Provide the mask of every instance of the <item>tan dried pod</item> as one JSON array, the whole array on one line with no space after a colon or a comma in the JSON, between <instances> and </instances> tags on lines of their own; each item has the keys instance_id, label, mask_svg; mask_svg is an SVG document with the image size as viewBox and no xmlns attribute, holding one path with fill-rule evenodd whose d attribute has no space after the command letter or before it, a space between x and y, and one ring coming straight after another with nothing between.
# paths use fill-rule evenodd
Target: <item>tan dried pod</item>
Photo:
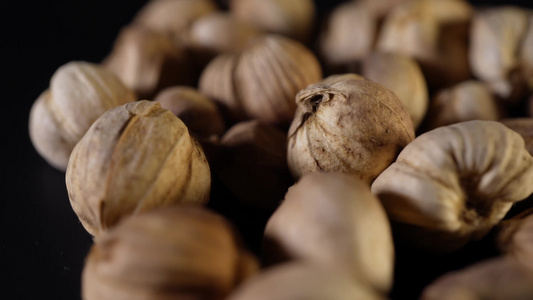
<instances>
[{"instance_id":1,"label":"tan dried pod","mask_svg":"<svg viewBox=\"0 0 533 300\"><path fill-rule=\"evenodd\" d=\"M526 148L533 157L533 118L510 118L506 119L500 120L501 123L520 134L523 138L525 142Z\"/></svg>"},{"instance_id":2,"label":"tan dried pod","mask_svg":"<svg viewBox=\"0 0 533 300\"><path fill-rule=\"evenodd\" d=\"M501 252L505 253L512 256L523 265L527 267L533 272L533 208L530 207L512 218L502 221L496 228L496 243Z\"/></svg>"},{"instance_id":3,"label":"tan dried pod","mask_svg":"<svg viewBox=\"0 0 533 300\"><path fill-rule=\"evenodd\" d=\"M321 58L328 70L328 73L333 74L355 71L353 70L362 59L372 51L377 34L378 19L368 7L358 2L347 2L337 6L331 13L327 19L326 24L321 31L319 39L319 50Z\"/></svg>"},{"instance_id":4,"label":"tan dried pod","mask_svg":"<svg viewBox=\"0 0 533 300\"><path fill-rule=\"evenodd\" d=\"M97 237L87 256L82 275L82 297L87 300L126 299L222 299L242 281L258 271L258 263L254 256L242 247L239 237L228 221L221 216L206 209L189 207L171 206L128 217L114 228Z\"/></svg>"},{"instance_id":5,"label":"tan dried pod","mask_svg":"<svg viewBox=\"0 0 533 300\"><path fill-rule=\"evenodd\" d=\"M218 137L224 133L225 127L223 118L216 105L213 101L198 91L194 88L185 86L174 86L165 89L158 93L153 101L159 102L162 108L170 110L175 115L187 126L189 133L199 139L208 139L213 136Z\"/></svg>"},{"instance_id":6,"label":"tan dried pod","mask_svg":"<svg viewBox=\"0 0 533 300\"><path fill-rule=\"evenodd\" d=\"M480 81L469 80L445 89L438 91L432 100L428 113L425 130L430 130L435 128L465 121L478 120L483 120L496 121L500 118L500 114L497 102L487 85Z\"/></svg>"},{"instance_id":7,"label":"tan dried pod","mask_svg":"<svg viewBox=\"0 0 533 300\"><path fill-rule=\"evenodd\" d=\"M243 51L252 39L262 34L262 31L245 22L239 20L230 14L225 12L217 12L204 16L193 23L188 33L187 44L195 56L205 64L210 60L220 54L229 52L232 53Z\"/></svg>"},{"instance_id":8,"label":"tan dried pod","mask_svg":"<svg viewBox=\"0 0 533 300\"><path fill-rule=\"evenodd\" d=\"M370 300L381 299L386 298L365 285L355 281L347 275L320 265L300 261L285 264L267 269L251 278L245 282L229 295L228 300L269 300L273 299L280 300L292 300L296 299L317 300L331 299L340 300L366 299Z\"/></svg>"},{"instance_id":9,"label":"tan dried pod","mask_svg":"<svg viewBox=\"0 0 533 300\"><path fill-rule=\"evenodd\" d=\"M356 75L348 75L329 76L323 82L309 86L296 95L297 111L289 130L288 145L288 163L291 172L296 180L306 173L315 172L339 172L352 174L369 184L386 168L394 161L401 149L414 139L415 135L411 119L403 105L394 93L379 84Z\"/></svg>"},{"instance_id":10,"label":"tan dried pod","mask_svg":"<svg viewBox=\"0 0 533 300\"><path fill-rule=\"evenodd\" d=\"M379 19L383 19L385 17L398 6L410 0L353 0L359 2L368 7Z\"/></svg>"},{"instance_id":11,"label":"tan dried pod","mask_svg":"<svg viewBox=\"0 0 533 300\"><path fill-rule=\"evenodd\" d=\"M405 55L398 53L373 52L364 58L362 62L362 75L367 78L381 84L395 93L406 108L412 120L415 129L419 126L426 114L428 103L428 91L426 81L422 72L417 62L413 59Z\"/></svg>"},{"instance_id":12,"label":"tan dried pod","mask_svg":"<svg viewBox=\"0 0 533 300\"><path fill-rule=\"evenodd\" d=\"M137 24L149 29L163 33L167 33L171 35L179 42L183 42L184 36L194 22L200 18L215 12L219 9L213 0L149 0L146 5L139 10L132 23Z\"/></svg>"},{"instance_id":13,"label":"tan dried pod","mask_svg":"<svg viewBox=\"0 0 533 300\"><path fill-rule=\"evenodd\" d=\"M195 75L183 46L175 41L168 35L138 26L130 26L121 29L111 52L104 60L102 64L107 68L119 76L124 83L138 94L141 99L153 99L156 93L162 89L169 86L192 83Z\"/></svg>"},{"instance_id":14,"label":"tan dried pod","mask_svg":"<svg viewBox=\"0 0 533 300\"><path fill-rule=\"evenodd\" d=\"M288 189L294 183L288 169L286 156L287 150L287 137L286 133L271 125L261 123L256 120L238 122L228 130L221 139L219 152L219 159L214 162L214 171L218 174L220 179L238 200L253 207L273 211L280 203Z\"/></svg>"},{"instance_id":15,"label":"tan dried pod","mask_svg":"<svg viewBox=\"0 0 533 300\"><path fill-rule=\"evenodd\" d=\"M468 31L473 9L467 1L461 0L416 0L406 2L396 7L385 19L377 44L377 49L386 52L399 52L414 58L418 61L430 86L436 88L440 88L463 81L470 78L470 72L468 58Z\"/></svg>"},{"instance_id":16,"label":"tan dried pod","mask_svg":"<svg viewBox=\"0 0 533 300\"><path fill-rule=\"evenodd\" d=\"M302 42L306 43L310 40L315 20L315 5L313 0L230 0L230 12L238 18L268 32L284 35Z\"/></svg>"},{"instance_id":17,"label":"tan dried pod","mask_svg":"<svg viewBox=\"0 0 533 300\"><path fill-rule=\"evenodd\" d=\"M520 51L521 43L525 36L528 24L528 16L527 11L519 7L508 6L492 7L476 10L473 18L470 35L469 59L473 74L478 78L488 83L495 94L508 101L518 100L523 95L525 82L522 74L520 70L522 64L520 60Z\"/></svg>"},{"instance_id":18,"label":"tan dried pod","mask_svg":"<svg viewBox=\"0 0 533 300\"><path fill-rule=\"evenodd\" d=\"M114 74L95 64L78 61L65 64L57 69L51 79L49 89L42 93L34 103L31 109L29 119L29 134L33 145L39 154L52 166L61 171L65 171L71 153L74 147L97 118L109 109L136 100L135 94L124 85Z\"/></svg>"},{"instance_id":19,"label":"tan dried pod","mask_svg":"<svg viewBox=\"0 0 533 300\"><path fill-rule=\"evenodd\" d=\"M393 223L393 228L399 239L407 244L427 252L442 253L454 251L471 241L481 239L504 217L514 203L528 197L533 191L533 158L527 151L520 135L498 122L476 120L440 127L419 136L403 149L395 162L376 179L372 186L372 192L379 197Z\"/></svg>"},{"instance_id":20,"label":"tan dried pod","mask_svg":"<svg viewBox=\"0 0 533 300\"><path fill-rule=\"evenodd\" d=\"M526 268L511 257L505 256L491 259L474 264L464 269L448 273L442 276L430 284L422 291L421 300L505 300L511 299L516 300L527 300L533 298L533 271Z\"/></svg>"},{"instance_id":21,"label":"tan dried pod","mask_svg":"<svg viewBox=\"0 0 533 300\"><path fill-rule=\"evenodd\" d=\"M266 123L271 123L279 125L288 125L292 121L296 107L294 97L299 90L312 83L318 82L322 77L321 67L317 59L312 52L299 42L277 35L267 35L255 39L241 54L223 54L211 61L201 74L199 86L200 91L221 104L226 115L232 120L257 119Z\"/></svg>"},{"instance_id":22,"label":"tan dried pod","mask_svg":"<svg viewBox=\"0 0 533 300\"><path fill-rule=\"evenodd\" d=\"M199 91L211 98L218 104L225 119L231 124L239 121L245 119L245 114L239 99L237 95L233 77L235 68L238 61L239 55L232 53L226 53L218 56L211 61L210 62L201 73L199 84Z\"/></svg>"},{"instance_id":23,"label":"tan dried pod","mask_svg":"<svg viewBox=\"0 0 533 300\"><path fill-rule=\"evenodd\" d=\"M246 120L232 125L225 133L218 144L218 155L213 162L212 166L221 183L237 202L257 208L272 210L279 204L289 186L293 183L286 162L286 133L277 127L270 124L263 123L257 120Z\"/></svg>"},{"instance_id":24,"label":"tan dried pod","mask_svg":"<svg viewBox=\"0 0 533 300\"><path fill-rule=\"evenodd\" d=\"M266 261L272 263L288 260L305 260L319 263L346 273L374 290L384 293L389 291L393 282L394 247L390 225L385 211L366 183L346 174L334 174L315 173L305 175L290 189L281 205L269 219L265 229L263 255Z\"/></svg>"},{"instance_id":25,"label":"tan dried pod","mask_svg":"<svg viewBox=\"0 0 533 300\"><path fill-rule=\"evenodd\" d=\"M168 110L162 109L159 103L143 100L124 105L108 111L99 118L75 147L70 158L66 174L66 184L71 205L84 227L90 234L95 235L113 226L123 217L160 206L178 203L205 204L208 199L210 187L210 171L202 149L189 134L186 125Z\"/></svg>"}]
</instances>

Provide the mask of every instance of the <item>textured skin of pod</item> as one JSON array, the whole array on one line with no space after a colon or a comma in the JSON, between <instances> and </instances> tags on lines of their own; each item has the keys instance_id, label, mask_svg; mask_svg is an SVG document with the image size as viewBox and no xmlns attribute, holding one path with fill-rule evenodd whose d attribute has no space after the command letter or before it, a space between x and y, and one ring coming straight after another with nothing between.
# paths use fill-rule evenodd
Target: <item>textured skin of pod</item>
<instances>
[{"instance_id":1,"label":"textured skin of pod","mask_svg":"<svg viewBox=\"0 0 533 300\"><path fill-rule=\"evenodd\" d=\"M82 298L87 300L98 299L223 299L235 285L253 273L242 273L246 269L257 271L258 266L255 257L242 248L232 227L223 217L210 211L199 208L171 206L132 216L126 219L114 228L97 237L86 259L82 277Z\"/></svg>"},{"instance_id":2,"label":"textured skin of pod","mask_svg":"<svg viewBox=\"0 0 533 300\"><path fill-rule=\"evenodd\" d=\"M526 199L533 191L533 157L525 150L524 141L520 135L499 123L492 121L469 121L438 128L421 135L403 149L395 162L374 181L372 190L380 199L392 221L400 226L405 226L405 238L417 246L429 251L444 252L454 251L472 240L478 240L484 236L503 218L514 202Z\"/></svg>"},{"instance_id":3,"label":"textured skin of pod","mask_svg":"<svg viewBox=\"0 0 533 300\"><path fill-rule=\"evenodd\" d=\"M258 39L241 54L235 70L234 79L239 98L247 116L269 123L288 125L292 121L296 107L294 98L298 91L313 83L317 82L322 79L322 73L320 65L313 53L300 43L281 36L270 35L263 38Z\"/></svg>"},{"instance_id":4,"label":"textured skin of pod","mask_svg":"<svg viewBox=\"0 0 533 300\"><path fill-rule=\"evenodd\" d=\"M176 203L185 203L204 204L207 200L210 188L210 173L208 164L202 150L189 134L185 125L169 111L161 108L158 102L140 101L118 107L107 112L96 121L84 137L76 146L70 158L66 174L67 189L72 207L87 231L94 235L116 224L122 217L156 207Z\"/></svg>"},{"instance_id":5,"label":"textured skin of pod","mask_svg":"<svg viewBox=\"0 0 533 300\"><path fill-rule=\"evenodd\" d=\"M94 64L78 61L74 61L61 66L54 74L51 79L50 88L37 99L30 113L29 128L32 141L40 155L44 157L51 165L62 171L66 169L70 153L76 144L83 136L95 120L107 110L136 100L135 94L131 91L112 73Z\"/></svg>"},{"instance_id":6,"label":"textured skin of pod","mask_svg":"<svg viewBox=\"0 0 533 300\"><path fill-rule=\"evenodd\" d=\"M393 162L398 154L415 136L411 119L403 105L394 93L373 81L362 79L356 75L339 75L326 78L323 82L310 86L298 93L296 100L298 107L289 131L288 146L288 161L291 172L296 179L304 174L311 172L339 172L352 174L368 183L372 182L377 176Z\"/></svg>"},{"instance_id":7,"label":"textured skin of pod","mask_svg":"<svg viewBox=\"0 0 533 300\"><path fill-rule=\"evenodd\" d=\"M385 299L385 297L373 291L367 286L356 281L344 274L320 265L300 261L298 262L291 262L270 268L259 274L243 284L234 292L229 296L228 300L246 300L250 299L259 300L269 300L273 299L282 300L291 300L298 299L315 300L332 299L341 300L364 299L372 300Z\"/></svg>"},{"instance_id":8,"label":"textured skin of pod","mask_svg":"<svg viewBox=\"0 0 533 300\"><path fill-rule=\"evenodd\" d=\"M265 259L273 263L297 259L317 262L345 272L373 289L387 294L392 285L394 258L394 248L390 225L385 211L366 183L346 174L313 173L302 177L298 183L290 188L283 202L270 218L265 229L264 246Z\"/></svg>"}]
</instances>

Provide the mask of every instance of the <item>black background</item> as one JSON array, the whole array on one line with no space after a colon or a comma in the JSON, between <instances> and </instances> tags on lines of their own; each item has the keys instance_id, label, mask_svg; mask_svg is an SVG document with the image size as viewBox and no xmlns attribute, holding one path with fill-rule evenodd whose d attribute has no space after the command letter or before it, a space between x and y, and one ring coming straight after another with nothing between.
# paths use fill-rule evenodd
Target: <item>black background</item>
<instances>
[{"instance_id":1,"label":"black background","mask_svg":"<svg viewBox=\"0 0 533 300\"><path fill-rule=\"evenodd\" d=\"M64 173L55 170L40 158L31 145L27 125L30 108L37 96L48 87L50 78L58 67L70 61L79 60L98 62L107 55L120 28L130 22L135 13L145 2L140 0L118 1L81 0L3 1L0 13L1 101L2 128L0 135L2 142L2 191L0 204L0 299L80 299L80 276L85 256L92 242L90 235L85 232L71 208L68 199L64 181ZM341 1L316 0L319 9L322 14ZM510 1L470 1L474 4L509 4ZM533 7L531 1L512 1L516 4Z\"/></svg>"}]
</instances>

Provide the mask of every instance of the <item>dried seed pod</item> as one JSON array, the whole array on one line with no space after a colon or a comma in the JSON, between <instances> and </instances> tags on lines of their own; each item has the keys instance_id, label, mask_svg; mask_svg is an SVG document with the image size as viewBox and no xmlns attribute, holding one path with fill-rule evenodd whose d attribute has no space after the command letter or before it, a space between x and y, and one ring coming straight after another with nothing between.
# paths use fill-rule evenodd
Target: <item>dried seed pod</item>
<instances>
[{"instance_id":1,"label":"dried seed pod","mask_svg":"<svg viewBox=\"0 0 533 300\"><path fill-rule=\"evenodd\" d=\"M218 55L224 53L233 53L242 51L252 39L263 33L260 30L247 23L237 19L228 13L222 12L208 14L194 22L189 30L187 42L188 46L192 50L194 56L204 64L205 64Z\"/></svg>"},{"instance_id":2,"label":"dried seed pod","mask_svg":"<svg viewBox=\"0 0 533 300\"><path fill-rule=\"evenodd\" d=\"M319 50L321 58L328 70L328 74L334 74L357 71L351 69L353 65L357 65L362 59L372 51L377 33L377 18L367 6L358 2L348 2L340 5L335 8L327 19L327 23L320 33L319 42Z\"/></svg>"},{"instance_id":3,"label":"dried seed pod","mask_svg":"<svg viewBox=\"0 0 533 300\"><path fill-rule=\"evenodd\" d=\"M519 58L521 43L525 36L528 24L528 15L525 10L517 7L507 6L501 7L494 7L476 10L473 19L470 33L471 37L469 55L469 59L473 74L480 79L488 83L495 94L508 101L518 100L524 94L525 81L521 72L519 69L522 64Z\"/></svg>"},{"instance_id":4,"label":"dried seed pod","mask_svg":"<svg viewBox=\"0 0 533 300\"><path fill-rule=\"evenodd\" d=\"M29 119L29 134L34 147L37 151L50 165L59 170L65 171L71 153L75 145L83 136L94 121L108 109L136 100L135 94L130 90L112 73L97 65L85 62L70 62L60 67L52 76L49 89L42 93L34 103L31 109Z\"/></svg>"},{"instance_id":5,"label":"dried seed pod","mask_svg":"<svg viewBox=\"0 0 533 300\"><path fill-rule=\"evenodd\" d=\"M362 62L362 75L367 78L383 85L395 93L407 109L413 123L415 130L419 125L425 116L428 104L428 94L427 85L423 74L417 62L413 59L405 55L398 53L392 53L374 52L364 58Z\"/></svg>"},{"instance_id":6,"label":"dried seed pod","mask_svg":"<svg viewBox=\"0 0 533 300\"><path fill-rule=\"evenodd\" d=\"M533 273L533 208L529 208L510 219L502 221L496 228L496 243L501 252L505 253L512 256L523 265L528 267Z\"/></svg>"},{"instance_id":7,"label":"dried seed pod","mask_svg":"<svg viewBox=\"0 0 533 300\"><path fill-rule=\"evenodd\" d=\"M220 158L214 164L214 168L220 179L235 196L238 200L251 206L272 211L278 206L288 189L294 183L288 169L286 156L287 150L286 144L287 134L272 125L263 124L256 120L251 120L238 123L230 128L223 136L220 143Z\"/></svg>"},{"instance_id":8,"label":"dried seed pod","mask_svg":"<svg viewBox=\"0 0 533 300\"><path fill-rule=\"evenodd\" d=\"M133 21L133 23L152 30L172 35L176 41L183 42L184 35L193 23L198 19L209 14L216 12L218 8L216 4L213 0L151 0L138 12Z\"/></svg>"},{"instance_id":9,"label":"dried seed pod","mask_svg":"<svg viewBox=\"0 0 533 300\"><path fill-rule=\"evenodd\" d=\"M398 6L410 0L354 0L359 2L369 8L372 13L376 15L379 19L383 19L385 17Z\"/></svg>"},{"instance_id":10,"label":"dried seed pod","mask_svg":"<svg viewBox=\"0 0 533 300\"><path fill-rule=\"evenodd\" d=\"M261 29L272 33L281 34L305 43L310 40L315 18L315 8L314 1L310 0L230 0L230 12L239 19L249 23Z\"/></svg>"},{"instance_id":11,"label":"dried seed pod","mask_svg":"<svg viewBox=\"0 0 533 300\"><path fill-rule=\"evenodd\" d=\"M533 191L533 158L527 151L520 135L501 124L493 121L469 121L438 128L420 135L401 152L397 160L374 181L371 189L380 199L393 223L393 228L401 240L408 244L430 252L444 253L459 249L470 241L482 238L502 219L514 203L528 197Z\"/></svg>"},{"instance_id":12,"label":"dried seed pod","mask_svg":"<svg viewBox=\"0 0 533 300\"><path fill-rule=\"evenodd\" d=\"M435 96L431 103L428 113L426 130L436 129L435 128L465 121L476 120L484 120L495 121L500 118L500 114L496 100L488 87L483 82L471 80L472 81L466 81L446 89L440 90Z\"/></svg>"},{"instance_id":13,"label":"dried seed pod","mask_svg":"<svg viewBox=\"0 0 533 300\"><path fill-rule=\"evenodd\" d=\"M352 174L368 183L372 182L379 174L393 162L397 155L415 136L412 122L405 108L395 94L381 85L356 75L338 75L326 78L323 82L309 86L297 94L296 101L298 107L289 131L288 146L288 162L291 172L296 179L309 172L340 172Z\"/></svg>"},{"instance_id":14,"label":"dried seed pod","mask_svg":"<svg viewBox=\"0 0 533 300\"><path fill-rule=\"evenodd\" d=\"M416 0L407 2L396 7L385 19L377 44L377 49L386 52L399 52L414 58L418 61L424 73L430 87L440 88L466 80L470 77L468 58L468 31L472 13L472 6L465 0Z\"/></svg>"},{"instance_id":15,"label":"dried seed pod","mask_svg":"<svg viewBox=\"0 0 533 300\"><path fill-rule=\"evenodd\" d=\"M266 261L275 262L287 260L306 260L316 262L344 272L373 289L385 293L389 291L392 285L394 258L394 248L390 226L387 216L379 201L370 191L370 187L365 183L349 175L316 173L303 176L297 184L290 188L283 202L270 218L265 229L263 253Z\"/></svg>"},{"instance_id":16,"label":"dried seed pod","mask_svg":"<svg viewBox=\"0 0 533 300\"><path fill-rule=\"evenodd\" d=\"M464 269L446 274L439 278L424 289L421 296L420 300L476 300L480 299L491 300L501 300L508 299L525 300L533 298L533 271L525 267L510 257L500 257L481 262L470 266Z\"/></svg>"},{"instance_id":17,"label":"dried seed pod","mask_svg":"<svg viewBox=\"0 0 533 300\"><path fill-rule=\"evenodd\" d=\"M157 207L177 203L205 204L209 195L210 183L209 167L202 150L194 139L190 137L186 126L169 111L161 108L159 103L144 100L120 106L106 112L95 122L73 150L66 173L66 184L71 204L82 224L89 233L95 235L113 226L125 216Z\"/></svg>"},{"instance_id":18,"label":"dried seed pod","mask_svg":"<svg viewBox=\"0 0 533 300\"><path fill-rule=\"evenodd\" d=\"M243 248L233 227L221 216L211 211L199 208L172 206L158 209L129 217L112 229L97 237L86 259L82 275L82 291L83 299L91 300L120 299L223 299L239 283L257 271L258 267L257 260Z\"/></svg>"},{"instance_id":19,"label":"dried seed pod","mask_svg":"<svg viewBox=\"0 0 533 300\"><path fill-rule=\"evenodd\" d=\"M257 119L263 122L281 125L288 125L292 121L296 107L294 97L299 90L312 83L319 81L322 75L320 65L313 53L299 42L278 35L269 35L255 39L241 54L221 55L209 63L202 73L200 80L200 91L218 102L224 107L226 115L233 120L241 120L247 118Z\"/></svg>"},{"instance_id":20,"label":"dried seed pod","mask_svg":"<svg viewBox=\"0 0 533 300\"><path fill-rule=\"evenodd\" d=\"M512 118L510 119L506 119L500 120L501 123L520 134L523 138L525 142L526 148L533 157L533 118Z\"/></svg>"},{"instance_id":21,"label":"dried seed pod","mask_svg":"<svg viewBox=\"0 0 533 300\"><path fill-rule=\"evenodd\" d=\"M260 273L244 283L235 291L229 296L228 300L246 300L250 299L259 300L268 300L272 299L283 300L303 299L310 300L334 299L339 300L366 299L370 300L379 299L385 299L385 297L373 291L368 287L356 281L342 273L307 262L293 262L271 268Z\"/></svg>"},{"instance_id":22,"label":"dried seed pod","mask_svg":"<svg viewBox=\"0 0 533 300\"><path fill-rule=\"evenodd\" d=\"M182 120L187 127L191 135L199 139L208 139L212 136L218 137L222 135L225 129L224 121L215 103L210 99L193 88L185 86L176 86L163 89L153 100L160 103L161 107L169 110L181 120Z\"/></svg>"},{"instance_id":23,"label":"dried seed pod","mask_svg":"<svg viewBox=\"0 0 533 300\"><path fill-rule=\"evenodd\" d=\"M168 35L138 26L127 26L121 30L116 40L111 53L103 61L104 66L119 76L124 83L138 94L141 99L153 99L156 93L162 89L169 86L192 83L194 75L187 57L184 47L175 41Z\"/></svg>"},{"instance_id":24,"label":"dried seed pod","mask_svg":"<svg viewBox=\"0 0 533 300\"><path fill-rule=\"evenodd\" d=\"M208 64L202 73L200 78L199 87L200 92L208 96L216 102L218 103L225 118L229 123L233 123L239 120L245 119L245 114L236 92L233 77L235 68L238 61L239 55L226 53L219 55Z\"/></svg>"}]
</instances>

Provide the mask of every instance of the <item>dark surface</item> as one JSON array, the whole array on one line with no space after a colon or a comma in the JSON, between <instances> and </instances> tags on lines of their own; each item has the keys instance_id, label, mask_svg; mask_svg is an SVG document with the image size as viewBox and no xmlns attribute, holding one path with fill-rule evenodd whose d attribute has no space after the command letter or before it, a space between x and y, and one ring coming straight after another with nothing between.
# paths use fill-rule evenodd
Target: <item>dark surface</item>
<instances>
[{"instance_id":1,"label":"dark surface","mask_svg":"<svg viewBox=\"0 0 533 300\"><path fill-rule=\"evenodd\" d=\"M29 139L27 124L31 105L40 93L48 87L49 79L58 67L72 60L98 62L108 53L120 27L127 24L144 2L139 0L117 1L78 0L74 1L4 1L0 10L1 32L0 51L1 55L2 90L7 93L2 100L2 167L4 171L0 209L0 290L2 299L80 299L80 277L85 256L92 242L90 235L86 233L70 206L64 182L64 174L53 169L35 152ZM322 11L342 1L324 1L317 1ZM476 1L491 4L509 3L509 1ZM398 278L401 283L408 284L408 279ZM533 6L530 1L522 1L524 5Z\"/></svg>"}]
</instances>

